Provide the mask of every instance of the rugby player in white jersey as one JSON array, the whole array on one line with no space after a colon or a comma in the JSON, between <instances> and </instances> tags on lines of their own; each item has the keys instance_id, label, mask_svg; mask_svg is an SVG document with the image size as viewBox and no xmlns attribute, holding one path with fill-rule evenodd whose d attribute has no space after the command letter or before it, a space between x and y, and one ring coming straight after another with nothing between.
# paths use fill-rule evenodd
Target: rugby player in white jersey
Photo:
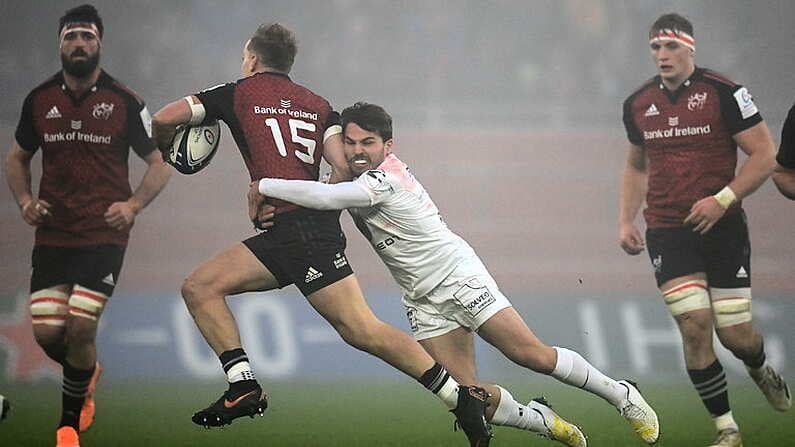
<instances>
[{"instance_id":1,"label":"rugby player in white jersey","mask_svg":"<svg viewBox=\"0 0 795 447\"><path fill-rule=\"evenodd\" d=\"M564 348L547 346L538 339L503 294L470 245L446 226L429 194L410 172L407 166L393 154L392 121L387 112L379 106L360 102L344 110L342 114L346 158L355 178L351 181L334 184L267 178L252 182L249 195L252 217L256 217L256 205L268 197L282 199L307 208L324 209L348 209L358 227L368 239L404 293L403 300L413 334L422 346L460 383L477 383L473 331L518 365L555 378L562 382L594 393L614 405L642 439L650 444L657 441L659 434L658 418L633 383L623 380L617 381L603 374L576 352ZM524 404L517 402L510 392L497 385L482 384L489 394L486 417L492 424L516 427L543 435L571 446L586 446L585 437L577 427L563 420L540 399Z\"/></svg>"}]
</instances>

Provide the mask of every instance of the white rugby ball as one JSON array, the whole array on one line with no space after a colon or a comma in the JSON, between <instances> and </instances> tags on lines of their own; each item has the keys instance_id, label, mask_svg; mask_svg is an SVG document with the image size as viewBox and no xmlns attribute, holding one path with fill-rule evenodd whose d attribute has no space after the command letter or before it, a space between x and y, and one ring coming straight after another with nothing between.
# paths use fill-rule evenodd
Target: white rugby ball
<instances>
[{"instance_id":1,"label":"white rugby ball","mask_svg":"<svg viewBox=\"0 0 795 447\"><path fill-rule=\"evenodd\" d=\"M206 125L186 125L178 129L172 141L169 156L167 161L183 174L193 174L201 170L208 165L218 148L220 137L220 126L218 120Z\"/></svg>"}]
</instances>

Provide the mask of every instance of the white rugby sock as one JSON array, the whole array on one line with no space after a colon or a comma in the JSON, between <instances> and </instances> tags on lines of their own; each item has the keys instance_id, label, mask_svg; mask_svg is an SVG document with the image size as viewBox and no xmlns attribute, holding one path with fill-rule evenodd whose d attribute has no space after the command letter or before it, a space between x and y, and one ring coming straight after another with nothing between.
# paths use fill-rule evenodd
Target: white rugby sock
<instances>
[{"instance_id":1,"label":"white rugby sock","mask_svg":"<svg viewBox=\"0 0 795 447\"><path fill-rule=\"evenodd\" d=\"M255 380L255 376L248 361L242 361L233 365L226 373L228 382L232 383L245 380Z\"/></svg>"},{"instance_id":2,"label":"white rugby sock","mask_svg":"<svg viewBox=\"0 0 795 447\"><path fill-rule=\"evenodd\" d=\"M493 416L490 422L496 425L513 427L538 433L546 433L543 419L541 415L527 406L516 401L509 391L497 385L500 391L500 400Z\"/></svg>"},{"instance_id":3,"label":"white rugby sock","mask_svg":"<svg viewBox=\"0 0 795 447\"><path fill-rule=\"evenodd\" d=\"M622 386L615 380L605 375L589 363L578 353L565 348L553 347L557 352L557 361L554 369L550 375L562 382L586 390L603 398L615 406L619 405L626 395L626 388Z\"/></svg>"}]
</instances>

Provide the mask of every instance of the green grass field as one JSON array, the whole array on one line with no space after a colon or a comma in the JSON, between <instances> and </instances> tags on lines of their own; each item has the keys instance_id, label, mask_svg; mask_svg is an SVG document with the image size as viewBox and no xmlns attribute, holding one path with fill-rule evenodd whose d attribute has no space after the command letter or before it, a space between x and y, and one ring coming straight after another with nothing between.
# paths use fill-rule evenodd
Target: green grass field
<instances>
[{"instance_id":1,"label":"green grass field","mask_svg":"<svg viewBox=\"0 0 795 447\"><path fill-rule=\"evenodd\" d=\"M326 384L286 382L275 382L268 385L271 405L263 418L239 419L231 426L207 431L190 423L191 413L214 399L221 388L205 384L192 385L101 383L97 393L97 419L93 428L81 437L82 447L149 446L274 446L278 447L307 446L468 446L463 432L453 432L453 419L437 400L409 381L401 379L395 382L348 383L332 382ZM596 397L564 386L547 379L536 379L525 384L503 383L521 401L543 393L560 414L581 426L589 438L589 446L645 446L611 407ZM12 401L13 408L9 418L0 425L0 446L52 446L60 407L59 386L50 382L37 385L5 385L2 392ZM666 384L641 384L642 391L656 408L661 420L662 434L659 446L706 446L713 437L711 423L694 392L686 382ZM758 391L748 381L734 379L731 389L733 411L743 430L746 447L795 446L795 412L779 413L772 410ZM559 444L512 428L496 427L492 446L554 446Z\"/></svg>"}]
</instances>

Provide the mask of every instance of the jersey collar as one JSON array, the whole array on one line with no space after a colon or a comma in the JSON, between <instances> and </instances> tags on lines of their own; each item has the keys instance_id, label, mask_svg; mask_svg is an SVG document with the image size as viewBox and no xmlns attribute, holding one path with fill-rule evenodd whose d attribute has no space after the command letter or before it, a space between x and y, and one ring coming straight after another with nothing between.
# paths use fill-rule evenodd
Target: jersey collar
<instances>
[{"instance_id":1,"label":"jersey collar","mask_svg":"<svg viewBox=\"0 0 795 447\"><path fill-rule=\"evenodd\" d=\"M658 88L662 91L674 102L680 97L683 92L701 78L703 74L703 69L695 66L695 69L691 75L674 91L668 90L662 82L661 76L659 75L656 76L656 81L658 85Z\"/></svg>"},{"instance_id":2,"label":"jersey collar","mask_svg":"<svg viewBox=\"0 0 795 447\"><path fill-rule=\"evenodd\" d=\"M61 86L61 90L68 96L74 100L78 102L82 101L86 97L92 93L96 92L98 88L108 85L111 81L110 77L104 70L100 69L100 73L95 84L90 88L79 98L74 97L73 92L69 90L65 82L63 70L59 71L57 75L57 79Z\"/></svg>"}]
</instances>

